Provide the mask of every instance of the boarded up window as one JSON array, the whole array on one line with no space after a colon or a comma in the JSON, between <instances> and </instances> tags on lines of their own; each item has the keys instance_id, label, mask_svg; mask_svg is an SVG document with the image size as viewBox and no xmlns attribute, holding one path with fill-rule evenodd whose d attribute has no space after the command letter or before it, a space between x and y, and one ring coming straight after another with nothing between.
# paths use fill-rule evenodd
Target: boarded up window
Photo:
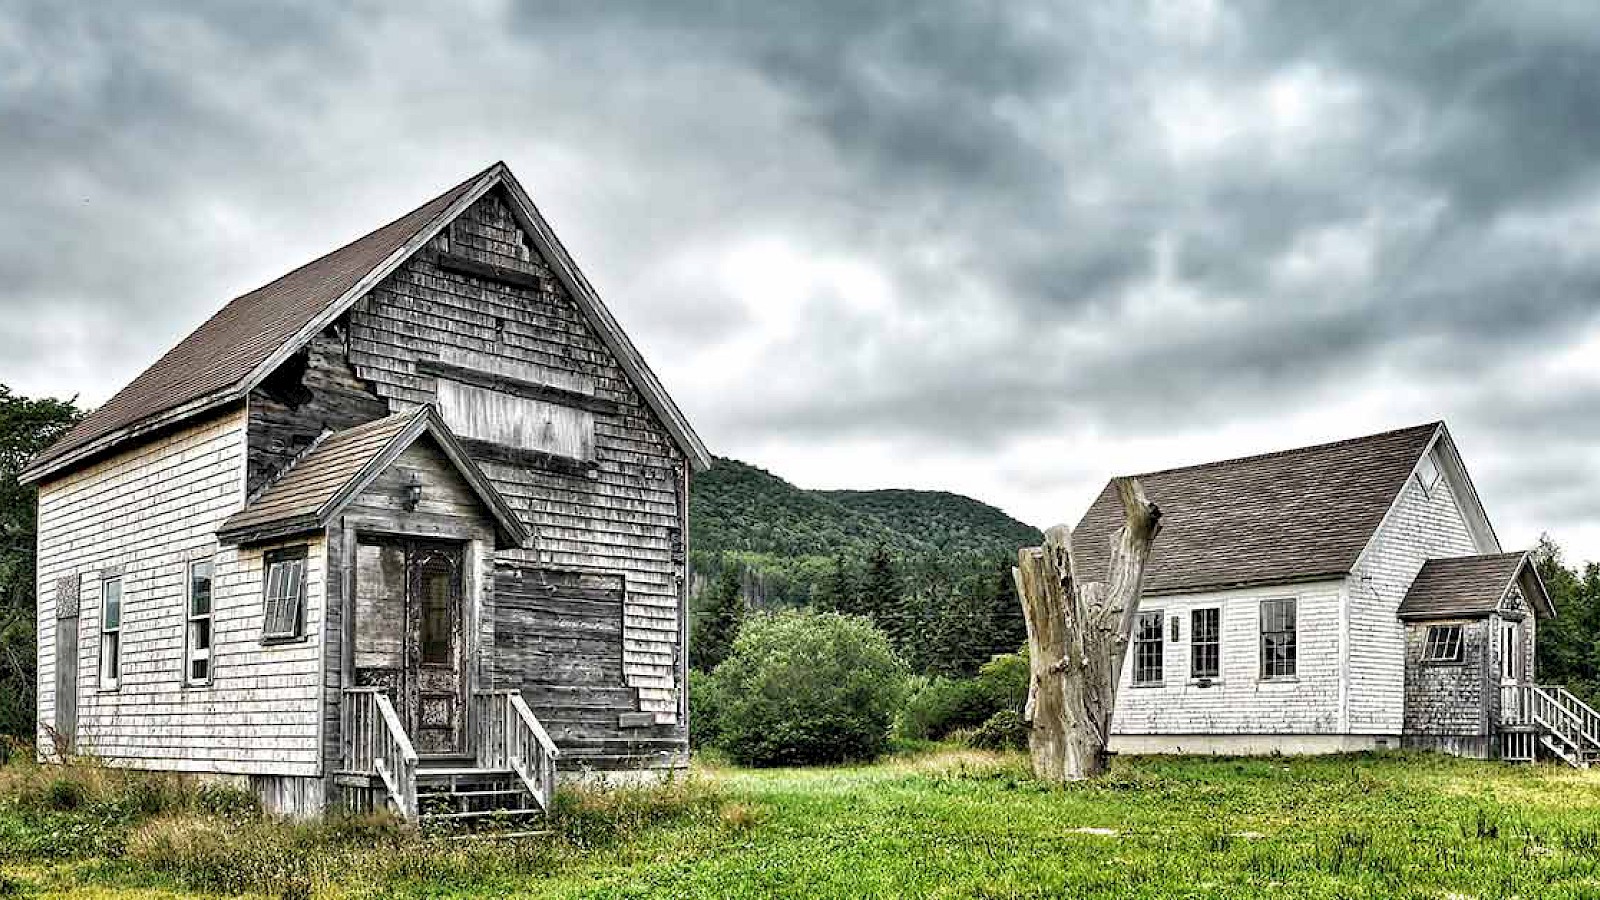
<instances>
[{"instance_id":1,"label":"boarded up window","mask_svg":"<svg viewBox=\"0 0 1600 900\"><path fill-rule=\"evenodd\" d=\"M357 669L400 669L403 665L404 610L406 558L404 545L361 543L357 549L356 601L354 645L354 664Z\"/></svg>"},{"instance_id":2,"label":"boarded up window","mask_svg":"<svg viewBox=\"0 0 1600 900\"><path fill-rule=\"evenodd\" d=\"M438 382L438 398L441 414L452 431L461 437L524 450L546 453L565 458L586 461L594 460L594 415L588 411L494 391L441 378Z\"/></svg>"},{"instance_id":3,"label":"boarded up window","mask_svg":"<svg viewBox=\"0 0 1600 900\"><path fill-rule=\"evenodd\" d=\"M537 713L540 706L558 695L569 700L596 703L627 684L622 679L622 577L610 575L501 567L494 575L494 654L501 684L522 689Z\"/></svg>"}]
</instances>

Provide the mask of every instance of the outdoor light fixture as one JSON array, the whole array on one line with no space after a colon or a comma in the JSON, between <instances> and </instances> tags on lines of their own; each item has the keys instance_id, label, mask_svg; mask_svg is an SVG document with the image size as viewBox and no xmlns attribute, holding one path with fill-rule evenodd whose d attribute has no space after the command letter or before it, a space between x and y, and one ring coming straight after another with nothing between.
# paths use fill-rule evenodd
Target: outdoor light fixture
<instances>
[{"instance_id":1,"label":"outdoor light fixture","mask_svg":"<svg viewBox=\"0 0 1600 900\"><path fill-rule=\"evenodd\" d=\"M420 475L414 471L408 473L404 487L404 506L407 512L415 511L422 497L423 487Z\"/></svg>"}]
</instances>

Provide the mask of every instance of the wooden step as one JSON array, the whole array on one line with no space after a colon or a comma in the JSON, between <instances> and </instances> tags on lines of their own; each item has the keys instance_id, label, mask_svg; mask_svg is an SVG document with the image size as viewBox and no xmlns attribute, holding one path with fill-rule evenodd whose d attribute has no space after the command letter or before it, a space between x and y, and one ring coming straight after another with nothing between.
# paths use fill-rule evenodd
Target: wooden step
<instances>
[{"instance_id":1,"label":"wooden step","mask_svg":"<svg viewBox=\"0 0 1600 900\"><path fill-rule=\"evenodd\" d=\"M437 813L422 813L419 818L422 824L443 821L465 821L495 818L503 818L541 815L542 811L536 808L519 808L515 809L499 809L476 811Z\"/></svg>"},{"instance_id":2,"label":"wooden step","mask_svg":"<svg viewBox=\"0 0 1600 900\"><path fill-rule=\"evenodd\" d=\"M548 830L521 830L517 831L488 831L432 836L432 840L453 841L479 841L506 840L548 836L553 833Z\"/></svg>"},{"instance_id":3,"label":"wooden step","mask_svg":"<svg viewBox=\"0 0 1600 900\"><path fill-rule=\"evenodd\" d=\"M515 777L513 770L509 769L482 768L474 766L433 766L419 765L416 771L417 780L476 777L488 779L497 778L501 779Z\"/></svg>"},{"instance_id":4,"label":"wooden step","mask_svg":"<svg viewBox=\"0 0 1600 900\"><path fill-rule=\"evenodd\" d=\"M426 799L451 798L469 798L499 796L521 796L527 794L526 788L513 788L509 789L479 790L462 791L453 789L445 791L425 791L419 790L418 795L419 800Z\"/></svg>"}]
</instances>

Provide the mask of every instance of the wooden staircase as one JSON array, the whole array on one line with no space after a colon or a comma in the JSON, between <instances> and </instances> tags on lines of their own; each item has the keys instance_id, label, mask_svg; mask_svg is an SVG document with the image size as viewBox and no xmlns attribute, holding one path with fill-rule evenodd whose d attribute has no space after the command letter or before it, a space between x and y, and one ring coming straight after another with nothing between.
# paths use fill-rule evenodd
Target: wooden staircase
<instances>
[{"instance_id":1,"label":"wooden staircase","mask_svg":"<svg viewBox=\"0 0 1600 900\"><path fill-rule=\"evenodd\" d=\"M344 753L337 779L343 786L369 789L403 818L433 832L469 833L485 826L509 825L524 830L495 832L498 837L524 835L531 820L547 815L554 797L558 749L516 690L483 692L473 696L468 725L470 745L476 752L466 756L419 758L387 694L376 688L346 688L342 716Z\"/></svg>"},{"instance_id":2,"label":"wooden staircase","mask_svg":"<svg viewBox=\"0 0 1600 900\"><path fill-rule=\"evenodd\" d=\"M1575 768L1585 769L1600 761L1600 714L1562 686L1526 684L1502 685L1499 736L1501 758L1512 761L1532 762L1541 757L1558 759Z\"/></svg>"}]
</instances>

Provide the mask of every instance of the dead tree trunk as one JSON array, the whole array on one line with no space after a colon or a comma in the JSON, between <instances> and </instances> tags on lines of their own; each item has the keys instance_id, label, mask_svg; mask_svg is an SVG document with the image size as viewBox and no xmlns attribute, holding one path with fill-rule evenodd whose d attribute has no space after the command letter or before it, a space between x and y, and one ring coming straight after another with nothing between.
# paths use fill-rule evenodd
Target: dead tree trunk
<instances>
[{"instance_id":1,"label":"dead tree trunk","mask_svg":"<svg viewBox=\"0 0 1600 900\"><path fill-rule=\"evenodd\" d=\"M1048 530L1044 547L1023 548L1013 573L1024 612L1029 639L1031 678L1025 718L1032 722L1030 749L1034 774L1041 779L1060 781L1085 779L1104 771L1115 695L1151 548L1160 527L1160 509L1148 499L1135 479L1118 479L1115 484L1125 512L1124 525L1113 534L1107 583L1076 581L1070 529L1062 524Z\"/></svg>"}]
</instances>

